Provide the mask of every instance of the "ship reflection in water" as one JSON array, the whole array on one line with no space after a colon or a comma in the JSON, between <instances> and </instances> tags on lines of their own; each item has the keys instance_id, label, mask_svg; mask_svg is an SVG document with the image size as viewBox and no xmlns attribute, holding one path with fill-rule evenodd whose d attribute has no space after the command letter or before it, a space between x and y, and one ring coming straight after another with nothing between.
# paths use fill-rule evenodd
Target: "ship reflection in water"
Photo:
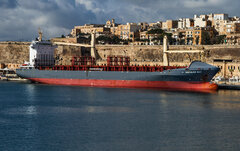
<instances>
[{"instance_id":1,"label":"ship reflection in water","mask_svg":"<svg viewBox=\"0 0 240 151\"><path fill-rule=\"evenodd\" d=\"M226 151L239 150L240 132L239 126L240 122L239 118L240 112L240 95L239 91L220 91L213 93L201 93L177 92L143 89L121 89L99 88L56 86L37 84L0 82L0 146L1 150L32 150L36 151L49 150L57 150L61 151L66 150L72 151L79 150L100 150L129 151L136 150L140 151L151 150L192 150L196 151L209 150L222 150Z\"/></svg>"}]
</instances>

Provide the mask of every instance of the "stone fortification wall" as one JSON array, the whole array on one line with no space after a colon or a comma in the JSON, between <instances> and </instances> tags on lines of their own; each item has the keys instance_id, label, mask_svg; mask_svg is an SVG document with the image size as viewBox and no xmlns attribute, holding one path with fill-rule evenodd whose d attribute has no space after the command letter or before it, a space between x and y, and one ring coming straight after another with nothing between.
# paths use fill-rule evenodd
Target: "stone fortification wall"
<instances>
[{"instance_id":1,"label":"stone fortification wall","mask_svg":"<svg viewBox=\"0 0 240 151\"><path fill-rule=\"evenodd\" d=\"M162 46L126 46L118 45L120 46L104 45L97 45L96 47L98 55L102 60L106 60L107 56L112 55L130 56L131 61L140 62L162 62L163 50ZM188 62L192 60L192 59L197 60L201 59L199 53L195 53L193 54L175 54L169 55L169 61L174 62ZM170 47L170 50L172 50L175 48ZM184 47L182 50L186 50ZM187 50L190 50L188 47Z\"/></svg>"},{"instance_id":2,"label":"stone fortification wall","mask_svg":"<svg viewBox=\"0 0 240 151\"><path fill-rule=\"evenodd\" d=\"M29 47L30 43L28 42L0 42L0 63L6 63L21 64L25 61L28 61L29 59Z\"/></svg>"},{"instance_id":3,"label":"stone fortification wall","mask_svg":"<svg viewBox=\"0 0 240 151\"><path fill-rule=\"evenodd\" d=\"M57 59L56 60L56 64L61 65L71 65L71 60L73 56L81 56L85 55L90 56L90 48L81 47L77 46L62 45L58 46L58 47L55 52L55 55Z\"/></svg>"},{"instance_id":4,"label":"stone fortification wall","mask_svg":"<svg viewBox=\"0 0 240 151\"><path fill-rule=\"evenodd\" d=\"M237 61L240 61L240 46L228 46L224 45L212 46L178 46L172 45L174 46L169 46L169 50L189 50L189 52L193 50L204 50L204 53L178 53L170 54L169 57L169 61L172 62L190 62L194 60L200 60L208 62L212 62L215 59L230 59L230 58ZM131 60L133 61L142 62L146 61L147 62L162 62L163 49L162 46L132 46L114 45L116 46L110 45L97 45L96 47L98 55L99 55L100 59L105 60L108 55L117 55L130 56Z\"/></svg>"},{"instance_id":5,"label":"stone fortification wall","mask_svg":"<svg viewBox=\"0 0 240 151\"><path fill-rule=\"evenodd\" d=\"M132 62L136 64L156 64L162 62L162 54L163 56L162 46L142 46L136 45L138 46L128 45L96 45L96 50L99 57L100 62L106 61L107 56L111 55L115 55L130 56ZM240 46L212 45L214 46L173 46L169 46L169 50L204 50L204 53L195 53L169 54L169 61L171 62L188 63L194 60L200 60L208 62L212 62L214 58L215 59L232 59L235 61L240 61ZM0 42L0 63L15 63L20 64L28 60L29 56L29 48L30 42ZM71 60L72 56L90 55L90 48L75 46L59 45L55 52L57 57L59 58L58 63L61 64L71 64Z\"/></svg>"}]
</instances>

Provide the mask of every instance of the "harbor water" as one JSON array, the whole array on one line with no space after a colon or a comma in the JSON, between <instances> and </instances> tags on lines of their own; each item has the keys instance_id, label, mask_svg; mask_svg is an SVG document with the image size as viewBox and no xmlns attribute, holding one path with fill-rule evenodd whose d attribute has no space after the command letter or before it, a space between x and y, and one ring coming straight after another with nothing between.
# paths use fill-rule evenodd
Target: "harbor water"
<instances>
[{"instance_id":1,"label":"harbor water","mask_svg":"<svg viewBox=\"0 0 240 151\"><path fill-rule=\"evenodd\" d=\"M117 151L207 151L240 151L240 91L221 90L214 93L205 93L175 92L146 89L129 89L95 88L67 86L57 86L19 82L0 82L0 150L5 151Z\"/></svg>"}]
</instances>

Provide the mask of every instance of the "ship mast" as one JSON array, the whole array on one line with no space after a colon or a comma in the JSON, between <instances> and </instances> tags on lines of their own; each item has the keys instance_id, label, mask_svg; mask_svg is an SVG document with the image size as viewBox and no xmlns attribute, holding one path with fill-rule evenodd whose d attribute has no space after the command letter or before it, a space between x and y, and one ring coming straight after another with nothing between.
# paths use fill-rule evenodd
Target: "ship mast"
<instances>
[{"instance_id":1,"label":"ship mast","mask_svg":"<svg viewBox=\"0 0 240 151\"><path fill-rule=\"evenodd\" d=\"M38 40L41 41L42 41L42 34L43 34L40 28L38 30L39 36Z\"/></svg>"}]
</instances>

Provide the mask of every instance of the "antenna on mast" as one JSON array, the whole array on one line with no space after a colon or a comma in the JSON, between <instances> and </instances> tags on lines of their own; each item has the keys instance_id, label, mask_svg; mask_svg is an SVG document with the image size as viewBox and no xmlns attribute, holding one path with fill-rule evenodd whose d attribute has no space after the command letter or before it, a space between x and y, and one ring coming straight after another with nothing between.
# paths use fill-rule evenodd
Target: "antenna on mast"
<instances>
[{"instance_id":1,"label":"antenna on mast","mask_svg":"<svg viewBox=\"0 0 240 151\"><path fill-rule=\"evenodd\" d=\"M39 36L38 40L41 41L42 41L42 36L43 34L40 28L38 30Z\"/></svg>"}]
</instances>

